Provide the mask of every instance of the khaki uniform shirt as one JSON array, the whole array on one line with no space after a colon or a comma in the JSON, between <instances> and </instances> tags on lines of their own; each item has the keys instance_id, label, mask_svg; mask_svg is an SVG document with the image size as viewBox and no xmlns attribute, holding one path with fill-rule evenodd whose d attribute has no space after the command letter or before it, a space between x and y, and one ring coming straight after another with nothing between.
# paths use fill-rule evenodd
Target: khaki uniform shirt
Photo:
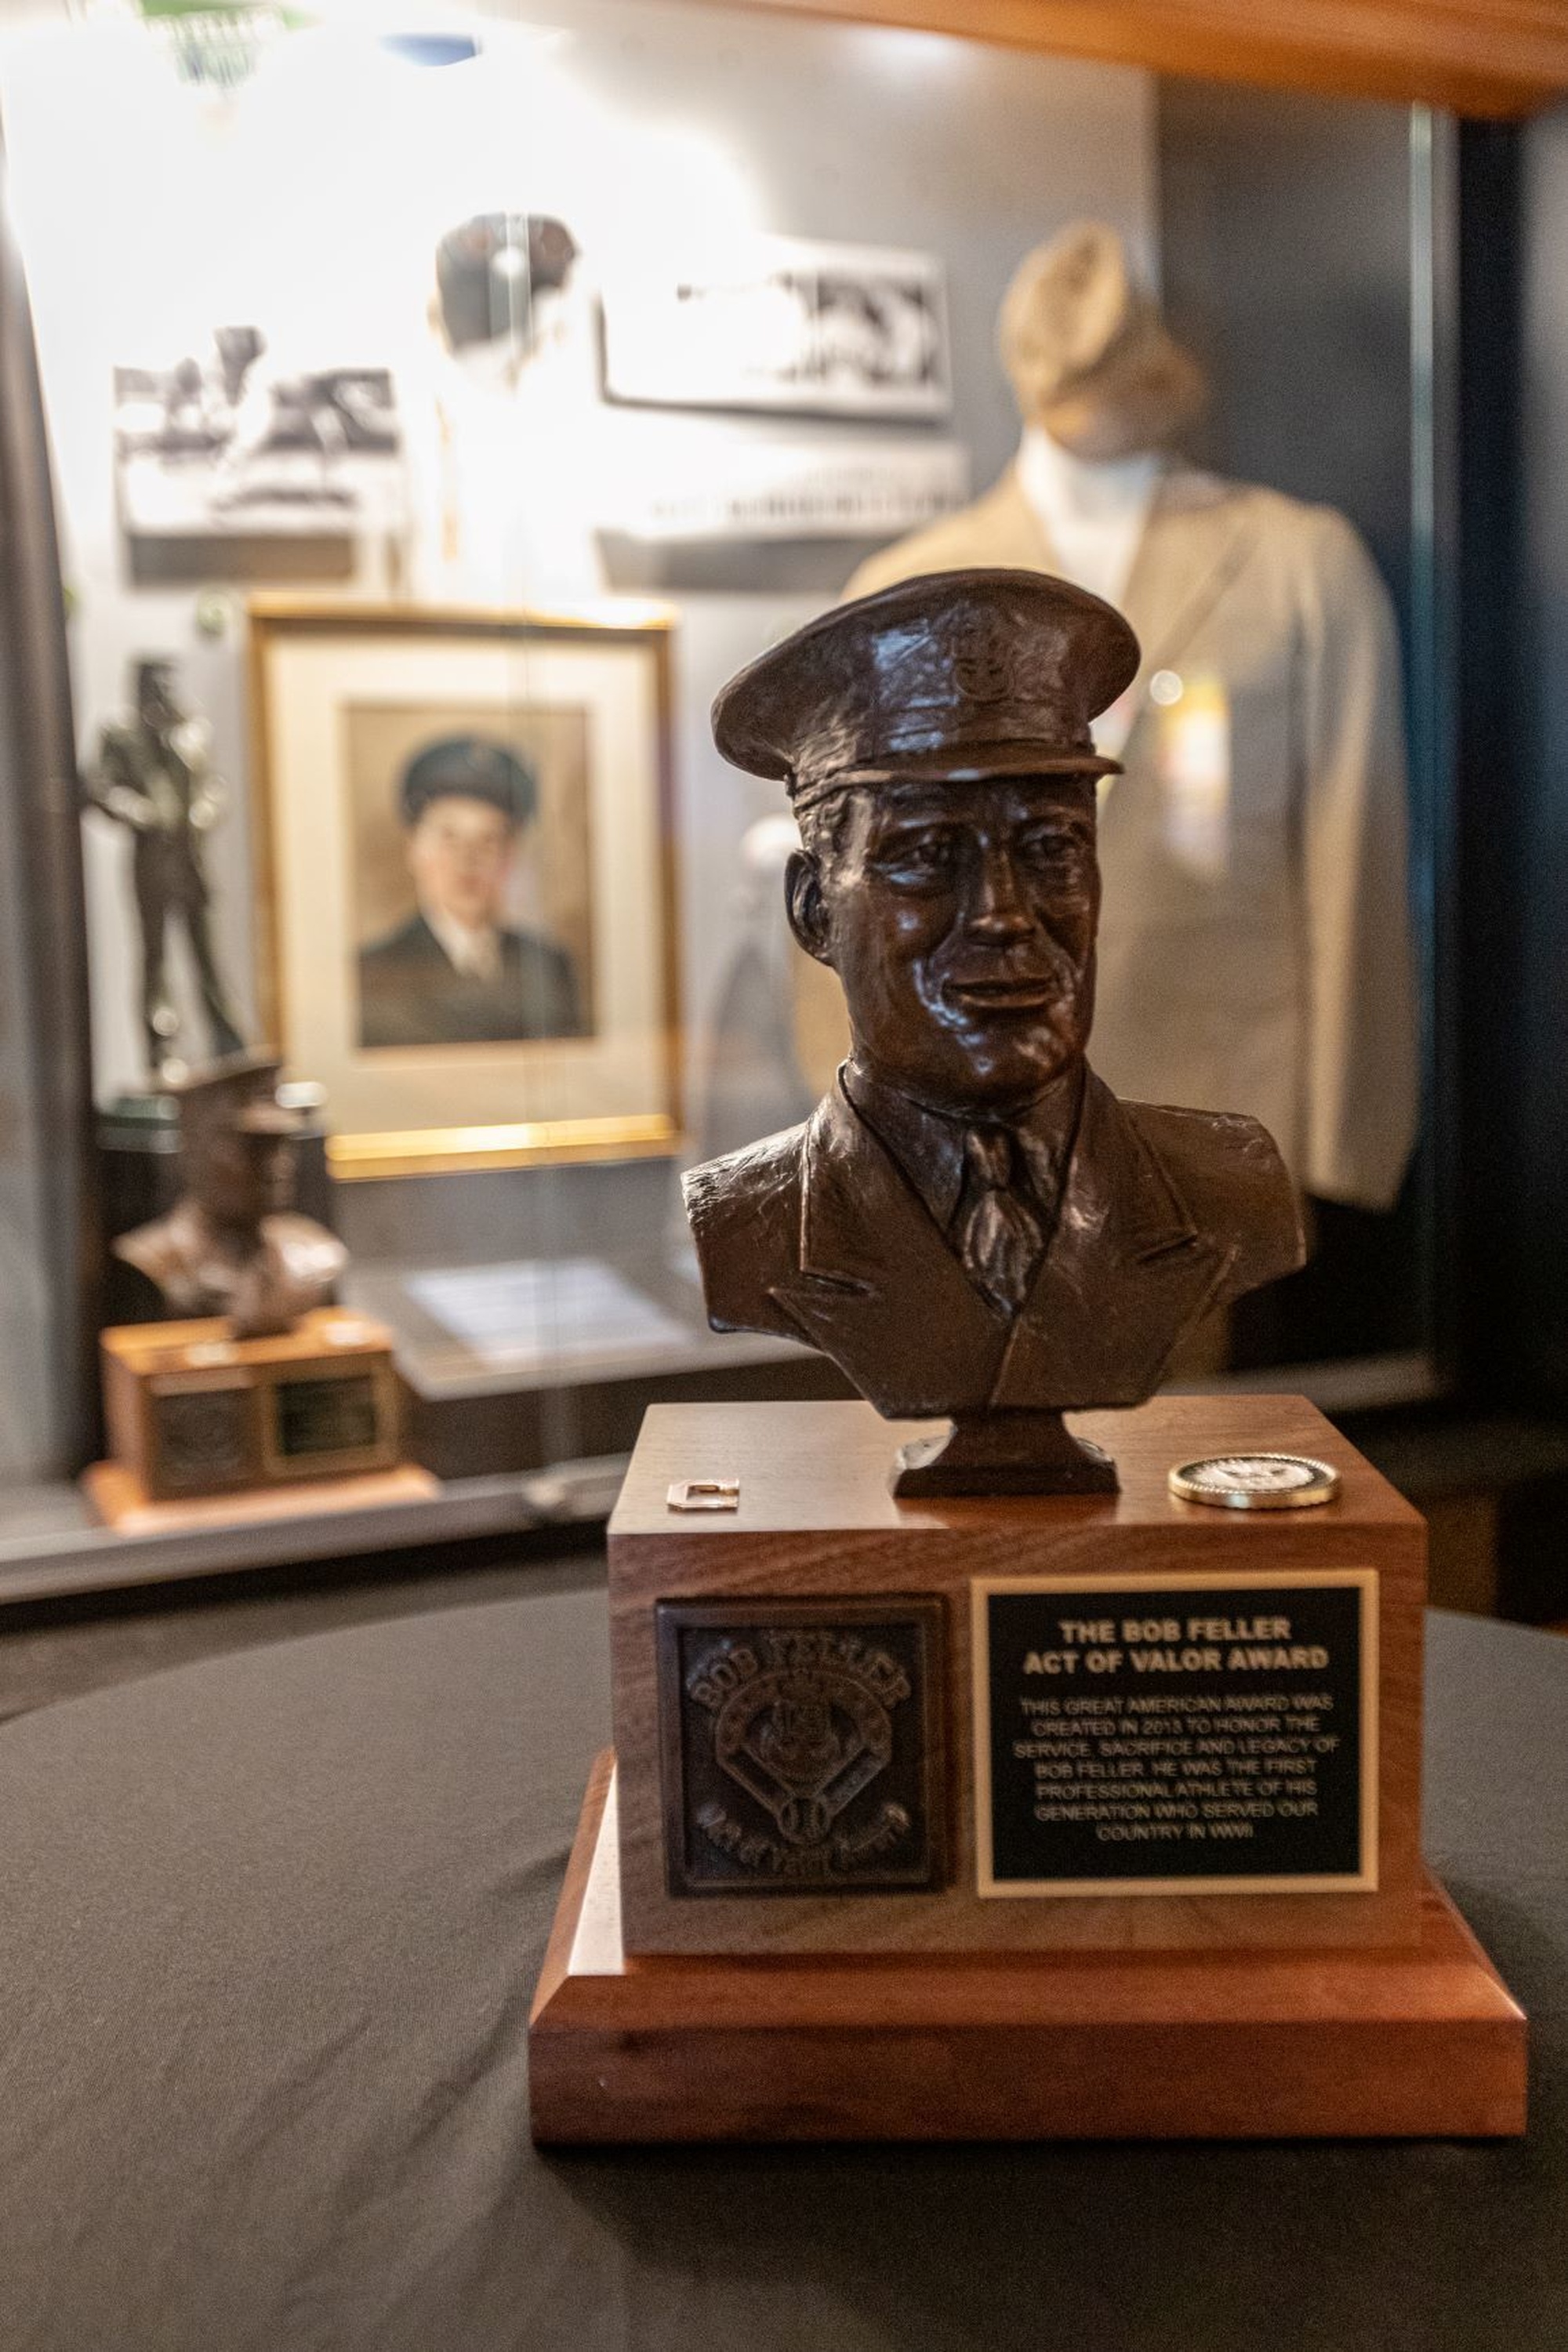
<instances>
[{"instance_id":1,"label":"khaki uniform shirt","mask_svg":"<svg viewBox=\"0 0 1568 2352\"><path fill-rule=\"evenodd\" d=\"M1160 487L1122 604L1143 648L1121 776L1105 787L1100 822L1104 894L1092 1050L1095 1066L1117 1094L1133 1100L1251 1114L1270 1131L1299 1185L1317 1196L1379 1210L1393 1203L1407 1163L1417 1120L1417 1036L1407 895L1407 807L1397 643L1390 601L1362 540L1341 515L1270 491L1176 469ZM1011 469L984 499L863 563L846 593L863 595L920 572L975 565L1058 569L1044 530Z\"/></svg>"}]
</instances>

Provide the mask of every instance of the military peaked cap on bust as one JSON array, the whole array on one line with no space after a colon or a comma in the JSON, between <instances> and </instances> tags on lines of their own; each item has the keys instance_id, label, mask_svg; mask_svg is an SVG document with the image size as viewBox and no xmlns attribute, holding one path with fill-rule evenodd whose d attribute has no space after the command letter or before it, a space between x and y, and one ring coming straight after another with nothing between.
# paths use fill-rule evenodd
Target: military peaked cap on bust
<instances>
[{"instance_id":1,"label":"military peaked cap on bust","mask_svg":"<svg viewBox=\"0 0 1568 2352\"><path fill-rule=\"evenodd\" d=\"M421 750L405 770L400 789L400 803L405 824L414 825L432 801L444 796L460 796L484 801L498 808L515 827L531 821L537 808L537 780L530 768L504 745L477 735L442 740Z\"/></svg>"},{"instance_id":2,"label":"military peaked cap on bust","mask_svg":"<svg viewBox=\"0 0 1568 2352\"><path fill-rule=\"evenodd\" d=\"M280 1061L274 1054L242 1052L193 1071L166 1088L178 1106L183 1137L187 1146L201 1144L208 1135L219 1131L235 1131L264 1136L292 1137L301 1132L306 1123L303 1112L279 1100Z\"/></svg>"},{"instance_id":3,"label":"military peaked cap on bust","mask_svg":"<svg viewBox=\"0 0 1568 2352\"><path fill-rule=\"evenodd\" d=\"M959 782L1013 774L1120 773L1119 763L1095 752L1089 723L1130 685L1140 663L1138 642L1125 620L1110 604L1060 579L1024 570L971 569L916 577L826 613L750 665L722 689L712 709L714 740L726 760L752 774L785 780L797 807L842 786L921 779Z\"/></svg>"}]
</instances>

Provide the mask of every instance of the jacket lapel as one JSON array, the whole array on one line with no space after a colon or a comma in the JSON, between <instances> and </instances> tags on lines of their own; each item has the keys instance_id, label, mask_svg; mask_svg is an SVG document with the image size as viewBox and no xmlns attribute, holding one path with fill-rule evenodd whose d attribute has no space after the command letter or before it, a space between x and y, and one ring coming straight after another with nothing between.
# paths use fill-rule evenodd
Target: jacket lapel
<instances>
[{"instance_id":1,"label":"jacket lapel","mask_svg":"<svg viewBox=\"0 0 1568 2352\"><path fill-rule=\"evenodd\" d=\"M1148 683L1158 670L1178 668L1188 645L1247 560L1256 535L1255 502L1230 485L1191 470L1168 473L1158 489L1121 604L1140 643L1142 658L1132 690L1135 700L1134 734L1148 718Z\"/></svg>"},{"instance_id":2,"label":"jacket lapel","mask_svg":"<svg viewBox=\"0 0 1568 2352\"><path fill-rule=\"evenodd\" d=\"M1234 486L1189 468L1173 468L1159 484L1121 604L1141 644L1141 664L1131 692L1135 714L1128 742L1148 717L1148 682L1159 669L1177 667L1185 649L1247 557L1256 535L1255 502ZM973 509L978 538L983 528L987 562L1060 573L1060 561L1043 522L1030 503L1014 464Z\"/></svg>"},{"instance_id":3,"label":"jacket lapel","mask_svg":"<svg viewBox=\"0 0 1568 2352\"><path fill-rule=\"evenodd\" d=\"M1006 1320L974 1289L925 1207L876 1136L849 1103L839 1080L819 1107L808 1128L803 1162L798 1274L773 1286L770 1295L813 1344L835 1361L879 1410L889 1414L936 1414L982 1406L989 1395L1009 1337Z\"/></svg>"},{"instance_id":4,"label":"jacket lapel","mask_svg":"<svg viewBox=\"0 0 1568 2352\"><path fill-rule=\"evenodd\" d=\"M1212 1301L1235 1253L1200 1234L1164 1168L1110 1091L1090 1071L1056 1231L1037 1278L1013 1329L989 1402L994 1408L1107 1407L1135 1403L1152 1391L1180 1337Z\"/></svg>"}]
</instances>

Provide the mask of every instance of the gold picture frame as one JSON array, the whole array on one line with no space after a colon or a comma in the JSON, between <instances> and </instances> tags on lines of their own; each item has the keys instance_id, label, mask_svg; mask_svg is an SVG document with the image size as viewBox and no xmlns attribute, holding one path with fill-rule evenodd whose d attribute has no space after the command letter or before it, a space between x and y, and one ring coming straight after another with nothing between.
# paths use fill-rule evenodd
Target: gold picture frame
<instances>
[{"instance_id":1,"label":"gold picture frame","mask_svg":"<svg viewBox=\"0 0 1568 2352\"><path fill-rule=\"evenodd\" d=\"M333 1174L346 1181L674 1153L680 1149L679 955L671 754L670 615L622 599L602 609L553 614L258 596L248 605L259 1017L294 1076L323 1084L335 1128L327 1148ZM531 971L563 974L572 1010L542 1013L521 982L504 1002L517 1006L515 1034L482 991L482 1027L400 1031L366 1009L390 946L426 933L399 829L400 781L422 751L459 738L522 762L532 792L505 885L528 899L496 915L489 931ZM446 1006L450 971L437 964L433 1002Z\"/></svg>"}]
</instances>

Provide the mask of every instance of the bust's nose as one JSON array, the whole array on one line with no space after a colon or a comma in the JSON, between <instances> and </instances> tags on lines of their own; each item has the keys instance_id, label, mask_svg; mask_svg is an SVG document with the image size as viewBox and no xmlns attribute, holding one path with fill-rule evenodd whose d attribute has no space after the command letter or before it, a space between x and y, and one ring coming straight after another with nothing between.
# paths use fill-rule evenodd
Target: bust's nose
<instances>
[{"instance_id":1,"label":"bust's nose","mask_svg":"<svg viewBox=\"0 0 1568 2352\"><path fill-rule=\"evenodd\" d=\"M1012 858L1005 848L988 846L983 851L965 917L964 928L970 938L1004 948L1027 936L1034 927L1034 918L1019 885Z\"/></svg>"}]
</instances>

